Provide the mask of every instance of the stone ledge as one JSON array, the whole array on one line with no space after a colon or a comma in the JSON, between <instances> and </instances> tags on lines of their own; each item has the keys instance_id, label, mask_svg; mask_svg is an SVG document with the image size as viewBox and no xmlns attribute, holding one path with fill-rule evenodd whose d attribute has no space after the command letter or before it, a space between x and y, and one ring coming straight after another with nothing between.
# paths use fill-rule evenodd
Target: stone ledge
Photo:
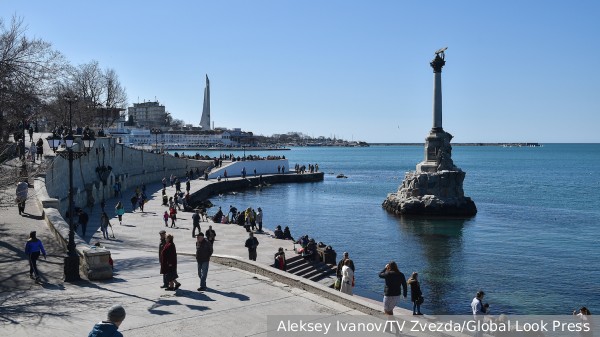
<instances>
[{"instance_id":1,"label":"stone ledge","mask_svg":"<svg viewBox=\"0 0 600 337\"><path fill-rule=\"evenodd\" d=\"M239 269L267 277L281 283L303 290L330 300L371 316L383 316L383 305L378 306L359 297L349 295L345 294L316 282L311 281L302 277L253 261L240 258L236 256L220 255L213 255L210 261L223 265ZM412 313L407 310L396 306L395 311L402 315L408 315ZM194 254L184 254L192 256Z\"/></svg>"}]
</instances>

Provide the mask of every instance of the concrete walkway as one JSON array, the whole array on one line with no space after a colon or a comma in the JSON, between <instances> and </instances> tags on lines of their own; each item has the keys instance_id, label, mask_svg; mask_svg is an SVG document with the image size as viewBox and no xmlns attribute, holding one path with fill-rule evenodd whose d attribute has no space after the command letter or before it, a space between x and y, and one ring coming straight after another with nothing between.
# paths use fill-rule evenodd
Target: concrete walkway
<instances>
[{"instance_id":1,"label":"concrete walkway","mask_svg":"<svg viewBox=\"0 0 600 337\"><path fill-rule=\"evenodd\" d=\"M106 210L111 218L115 239L105 240L99 231L100 209L98 205L87 211L90 218L85 239L91 246L97 242L111 250L116 272L112 280L90 282L86 280L74 283L62 283L62 259L64 255L41 216L42 212L32 199L27 204L25 217L18 216L17 207L1 210L0 229L2 236L0 243L0 336L86 336L95 322L104 319L107 308L114 304L123 304L128 315L120 330L127 336L267 336L267 317L271 315L317 315L324 318L343 314L365 315L351 305L346 305L302 289L291 286L267 277L211 262L207 283L209 290L198 293L199 281L194 255L196 242L192 237L192 213L178 212L177 228L165 228L162 215L167 208L162 205L161 184L148 184L146 188L149 199L144 212L131 212L130 198L133 190L124 191L122 199L126 210L122 227L115 216L114 208L118 199L106 197ZM159 273L158 254L159 232L162 228L173 234L178 253L178 272L182 286L175 292L167 292L160 288L162 277ZM237 256L243 260L247 259L247 250L244 245L247 234L244 228L233 224L215 224L202 222L202 232L211 224L216 231L215 254ZM47 261L41 260L38 264L44 280L38 284L29 279L27 261L22 251L30 230L37 230L39 238L43 241L49 256ZM293 242L270 238L271 231L256 235L259 241L257 264L270 265L277 247L283 247L289 257L293 254ZM193 180L190 188L195 191L215 181ZM363 306L371 306L374 313L381 309L382 305L355 298ZM167 187L167 195L173 196L175 187ZM405 315L408 311L398 308L395 313ZM355 299L342 294L350 301Z\"/></svg>"}]
</instances>

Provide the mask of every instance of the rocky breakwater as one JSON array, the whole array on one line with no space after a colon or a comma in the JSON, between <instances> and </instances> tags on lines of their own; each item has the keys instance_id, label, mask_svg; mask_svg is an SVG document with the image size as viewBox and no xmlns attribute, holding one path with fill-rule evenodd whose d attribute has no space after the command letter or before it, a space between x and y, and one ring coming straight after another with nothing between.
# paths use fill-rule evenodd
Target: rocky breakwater
<instances>
[{"instance_id":1,"label":"rocky breakwater","mask_svg":"<svg viewBox=\"0 0 600 337\"><path fill-rule=\"evenodd\" d=\"M448 171L444 170L439 172L406 172L404 181L399 187L396 193L389 193L386 200L383 203L383 207L390 212L400 215L422 215L445 216L472 216L476 214L477 210L474 202L468 197L464 197L463 184L466 173L460 170L454 171Z\"/></svg>"},{"instance_id":2,"label":"rocky breakwater","mask_svg":"<svg viewBox=\"0 0 600 337\"><path fill-rule=\"evenodd\" d=\"M416 171L407 172L403 181L396 193L389 193L382 206L387 210L398 215L415 215L434 216L467 217L474 216L477 212L475 204L469 197L464 196L463 183L466 173L456 166L452 159L452 147L450 143L453 136L449 133L440 128L433 128L426 139L425 150L425 159L416 166Z\"/></svg>"}]
</instances>

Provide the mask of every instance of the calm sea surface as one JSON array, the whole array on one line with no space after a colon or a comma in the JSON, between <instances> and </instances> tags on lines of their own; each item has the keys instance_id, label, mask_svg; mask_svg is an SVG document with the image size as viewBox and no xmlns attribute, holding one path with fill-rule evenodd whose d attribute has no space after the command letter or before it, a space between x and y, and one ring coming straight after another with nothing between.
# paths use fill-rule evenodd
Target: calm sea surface
<instances>
[{"instance_id":1,"label":"calm sea surface","mask_svg":"<svg viewBox=\"0 0 600 337\"><path fill-rule=\"evenodd\" d=\"M413 270L419 272L425 299L424 312L439 314L466 314L470 312L470 303L477 289L484 289L493 313L546 314L569 314L575 308L585 305L594 313L600 309L600 144L546 144L540 148L467 147L455 146L453 150L454 163L468 173L464 185L465 194L473 198L478 208L477 216L468 220L440 220L408 219L392 216L382 209L381 204L388 193L396 191L406 171L414 170L425 154L422 146L375 146L367 148L294 148L290 151L246 152L261 155L285 155L291 165L318 163L320 170L326 173L324 182L315 183L275 185L261 190L252 190L211 198L213 203L226 209L233 203L238 209L263 207L265 227L272 229L278 224L289 226L294 237L306 234L335 248L339 258L343 251L348 251L356 266L356 294L381 300L384 282L376 275L389 260L395 260L407 278ZM335 179L338 173L344 173L349 179ZM218 157L219 152L200 152ZM403 301L400 305L409 308L409 302Z\"/></svg>"}]
</instances>

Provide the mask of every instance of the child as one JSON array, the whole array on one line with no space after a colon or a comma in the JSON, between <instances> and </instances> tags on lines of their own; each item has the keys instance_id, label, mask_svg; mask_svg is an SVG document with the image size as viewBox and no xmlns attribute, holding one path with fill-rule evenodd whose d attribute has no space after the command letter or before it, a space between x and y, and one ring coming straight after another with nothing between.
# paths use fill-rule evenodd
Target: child
<instances>
[{"instance_id":1,"label":"child","mask_svg":"<svg viewBox=\"0 0 600 337\"><path fill-rule=\"evenodd\" d=\"M169 227L168 226L169 215L167 211L165 211L163 217L165 225L165 227Z\"/></svg>"}]
</instances>

